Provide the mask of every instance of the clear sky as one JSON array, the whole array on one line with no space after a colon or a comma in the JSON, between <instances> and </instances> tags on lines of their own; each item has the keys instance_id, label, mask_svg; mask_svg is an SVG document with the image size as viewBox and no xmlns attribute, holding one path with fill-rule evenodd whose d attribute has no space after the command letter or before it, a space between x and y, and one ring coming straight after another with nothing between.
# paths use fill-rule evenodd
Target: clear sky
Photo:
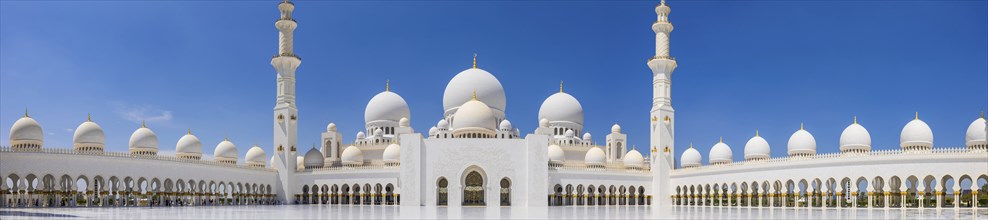
<instances>
[{"instance_id":1,"label":"clear sky","mask_svg":"<svg viewBox=\"0 0 988 220\"><path fill-rule=\"evenodd\" d=\"M874 149L898 149L900 130L916 113L933 128L936 147L963 147L965 129L988 104L988 2L980 1L670 1L674 29L671 48L680 65L673 75L673 101L676 111L676 158L693 142L706 159L709 148L721 137L733 148L735 160L743 159L743 145L758 129L771 145L773 157L785 155L787 139L802 123L816 137L819 153L838 152L838 137L854 116L871 132ZM413 127L424 134L442 115L442 93L451 76L469 67L472 54L479 53L479 66L497 76L507 91L507 117L525 133L533 132L542 100L558 90L559 80L565 80L565 90L579 99L585 109L585 128L601 143L613 123L621 124L632 144L647 153L647 130L651 96L651 72L644 63L654 52L654 34L650 29L657 1L296 1L296 51L303 59L296 78L300 112L299 143L302 151L317 143L328 122L336 122L348 143L362 127L365 102L384 89L385 81L411 105ZM0 6L0 144L9 145L9 127L27 109L44 127L46 148L71 148L72 130L90 114L106 131L108 151L126 151L129 136L144 119L159 137L162 153L173 152L176 141L189 127L203 142L207 155L226 135L239 146L241 157L255 142L271 153L275 73L269 62L277 47L277 33L273 24L278 16L275 1L1 1Z\"/></svg>"}]
</instances>

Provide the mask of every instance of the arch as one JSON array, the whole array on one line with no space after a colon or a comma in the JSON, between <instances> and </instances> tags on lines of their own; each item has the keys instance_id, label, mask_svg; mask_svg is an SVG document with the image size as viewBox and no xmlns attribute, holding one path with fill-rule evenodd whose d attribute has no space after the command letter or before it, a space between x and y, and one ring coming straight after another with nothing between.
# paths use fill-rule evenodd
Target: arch
<instances>
[{"instance_id":1,"label":"arch","mask_svg":"<svg viewBox=\"0 0 988 220\"><path fill-rule=\"evenodd\" d=\"M440 176L437 180L436 182L437 190L437 206L444 206L448 205L448 180L444 177Z\"/></svg>"},{"instance_id":2,"label":"arch","mask_svg":"<svg viewBox=\"0 0 988 220\"><path fill-rule=\"evenodd\" d=\"M511 185L512 185L510 180L508 177L504 177L499 181L500 189L500 198L499 198L501 207L502 206L511 206Z\"/></svg>"},{"instance_id":3,"label":"arch","mask_svg":"<svg viewBox=\"0 0 988 220\"><path fill-rule=\"evenodd\" d=\"M483 170L476 166L472 166L464 171L461 178L461 185L463 185L463 196L461 201L463 206L482 206L486 205L485 198L486 175L484 174Z\"/></svg>"}]
</instances>

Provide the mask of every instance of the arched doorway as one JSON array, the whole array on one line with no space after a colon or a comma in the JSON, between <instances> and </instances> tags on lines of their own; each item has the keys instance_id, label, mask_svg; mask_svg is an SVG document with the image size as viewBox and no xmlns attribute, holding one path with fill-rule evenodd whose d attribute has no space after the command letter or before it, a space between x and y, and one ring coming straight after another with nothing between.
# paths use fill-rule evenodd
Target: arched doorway
<instances>
[{"instance_id":1,"label":"arched doorway","mask_svg":"<svg viewBox=\"0 0 988 220\"><path fill-rule=\"evenodd\" d=\"M440 178L437 182L437 206L446 206L448 203L448 182L445 177L440 177Z\"/></svg>"},{"instance_id":2,"label":"arched doorway","mask_svg":"<svg viewBox=\"0 0 988 220\"><path fill-rule=\"evenodd\" d=\"M510 198L511 184L507 177L504 177L500 182L500 202L501 206L510 206L511 204Z\"/></svg>"},{"instance_id":3,"label":"arched doorway","mask_svg":"<svg viewBox=\"0 0 988 220\"><path fill-rule=\"evenodd\" d=\"M485 201L484 179L482 175L477 171L470 171L466 176L464 180L463 199L463 206L485 206Z\"/></svg>"}]
</instances>

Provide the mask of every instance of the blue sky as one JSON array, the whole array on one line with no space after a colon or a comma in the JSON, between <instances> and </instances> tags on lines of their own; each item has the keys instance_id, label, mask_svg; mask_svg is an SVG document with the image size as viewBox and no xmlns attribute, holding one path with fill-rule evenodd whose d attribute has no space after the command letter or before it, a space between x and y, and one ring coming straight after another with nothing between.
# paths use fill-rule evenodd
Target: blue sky
<instances>
[{"instance_id":1,"label":"blue sky","mask_svg":"<svg viewBox=\"0 0 988 220\"><path fill-rule=\"evenodd\" d=\"M988 2L979 1L672 1L671 19L676 28L672 35L672 53L680 64L673 77L673 101L677 112L676 157L692 143L705 155L720 136L734 149L735 160L743 159L743 144L758 130L771 144L773 157L785 155L787 139L802 123L816 138L821 153L838 151L838 137L854 116L872 133L874 149L897 149L900 130L916 113L933 128L936 147L963 147L965 128L986 108L988 94ZM655 1L298 1L295 17L299 22L295 48L304 61L298 71L299 143L304 150L317 142L328 121L338 123L348 143L362 127L365 103L391 80L391 88L410 102L413 128L424 133L441 117L443 87L458 72L469 67L472 54L479 53L479 66L495 74L507 90L507 117L526 134L537 125L537 112L542 100L558 90L558 81L565 80L565 90L580 100L586 112L586 129L601 141L613 123L621 124L633 145L647 150L647 130L651 96L651 74L644 61L654 53L654 34L650 29ZM206 154L227 135L244 154L255 142L271 152L271 120L275 97L275 73L268 60L276 52L277 33L272 24L278 16L275 1L1 1L0 14L0 144L9 145L9 126L28 109L45 130L45 147L71 147L72 130L90 114L106 131L108 151L126 151L128 138L144 119L159 136L162 152L174 151L174 144L189 127L204 142Z\"/></svg>"}]
</instances>

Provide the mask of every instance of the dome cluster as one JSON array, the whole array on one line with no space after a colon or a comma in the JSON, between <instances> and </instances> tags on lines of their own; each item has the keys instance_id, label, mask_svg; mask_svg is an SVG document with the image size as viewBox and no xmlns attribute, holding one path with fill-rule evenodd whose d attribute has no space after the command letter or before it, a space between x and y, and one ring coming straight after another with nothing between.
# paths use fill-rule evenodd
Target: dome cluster
<instances>
[{"instance_id":1,"label":"dome cluster","mask_svg":"<svg viewBox=\"0 0 988 220\"><path fill-rule=\"evenodd\" d=\"M918 112L916 117L904 126L900 135L900 146L903 151L927 151L933 148L933 136L932 129L923 121L918 118ZM853 123L845 128L840 136L839 143L841 153L869 153L872 148L872 140L870 134L866 128L857 122L856 116ZM813 135L802 126L790 136L787 146L788 156L793 157L814 156L817 152L817 143ZM986 121L983 115L970 124L967 130L965 138L966 146L970 149L988 149L988 140L986 140ZM771 148L767 141L756 132L755 136L748 140L744 149L744 157L746 161L765 160L770 158ZM709 165L732 163L732 149L721 141L713 146L709 153ZM691 146L681 156L680 167L693 167L702 166L702 159L700 153Z\"/></svg>"}]
</instances>

